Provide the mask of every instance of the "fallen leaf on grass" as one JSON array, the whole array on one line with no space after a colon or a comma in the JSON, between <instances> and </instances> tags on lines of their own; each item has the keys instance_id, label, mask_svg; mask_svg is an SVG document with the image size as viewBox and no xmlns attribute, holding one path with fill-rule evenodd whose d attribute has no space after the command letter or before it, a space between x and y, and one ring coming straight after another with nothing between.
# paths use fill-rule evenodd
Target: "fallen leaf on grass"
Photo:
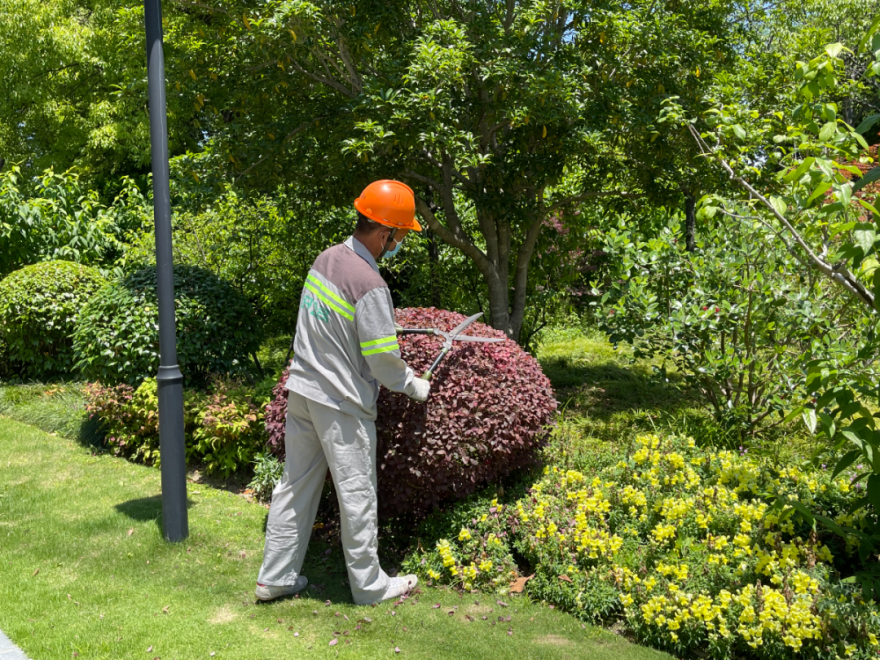
<instances>
[{"instance_id":1,"label":"fallen leaf on grass","mask_svg":"<svg viewBox=\"0 0 880 660\"><path fill-rule=\"evenodd\" d=\"M399 653L401 652L399 648L400 647L395 647L394 651L395 653Z\"/></svg>"},{"instance_id":2,"label":"fallen leaf on grass","mask_svg":"<svg viewBox=\"0 0 880 660\"><path fill-rule=\"evenodd\" d=\"M334 646L338 644L338 639L333 638L329 643L329 646Z\"/></svg>"},{"instance_id":3,"label":"fallen leaf on grass","mask_svg":"<svg viewBox=\"0 0 880 660\"><path fill-rule=\"evenodd\" d=\"M371 618L367 617L363 617L363 618L357 620L358 623L370 623L372 622Z\"/></svg>"},{"instance_id":4,"label":"fallen leaf on grass","mask_svg":"<svg viewBox=\"0 0 880 660\"><path fill-rule=\"evenodd\" d=\"M133 534L134 530L134 528L130 528L127 533L128 536L131 536Z\"/></svg>"},{"instance_id":5,"label":"fallen leaf on grass","mask_svg":"<svg viewBox=\"0 0 880 660\"><path fill-rule=\"evenodd\" d=\"M153 646L151 645L147 650L146 652L148 653L152 651L153 650Z\"/></svg>"},{"instance_id":6,"label":"fallen leaf on grass","mask_svg":"<svg viewBox=\"0 0 880 660\"><path fill-rule=\"evenodd\" d=\"M474 621L474 619L473 617L469 615L465 615L465 618L469 621Z\"/></svg>"},{"instance_id":7,"label":"fallen leaf on grass","mask_svg":"<svg viewBox=\"0 0 880 660\"><path fill-rule=\"evenodd\" d=\"M508 604L502 601L498 600L497 603L499 606L504 607L508 607Z\"/></svg>"},{"instance_id":8,"label":"fallen leaf on grass","mask_svg":"<svg viewBox=\"0 0 880 660\"><path fill-rule=\"evenodd\" d=\"M432 606L432 609L437 609L441 607L442 606L438 603Z\"/></svg>"},{"instance_id":9,"label":"fallen leaf on grass","mask_svg":"<svg viewBox=\"0 0 880 660\"><path fill-rule=\"evenodd\" d=\"M558 579L561 581L566 581L564 582L573 583L572 579L568 576L563 574L564 575L560 575Z\"/></svg>"},{"instance_id":10,"label":"fallen leaf on grass","mask_svg":"<svg viewBox=\"0 0 880 660\"><path fill-rule=\"evenodd\" d=\"M40 569L38 567L31 576L34 577L39 573Z\"/></svg>"},{"instance_id":11,"label":"fallen leaf on grass","mask_svg":"<svg viewBox=\"0 0 880 660\"><path fill-rule=\"evenodd\" d=\"M530 576L524 577L520 577L515 580L511 583L509 591L512 593L522 593L524 589L526 582L534 577L534 573Z\"/></svg>"},{"instance_id":12,"label":"fallen leaf on grass","mask_svg":"<svg viewBox=\"0 0 880 660\"><path fill-rule=\"evenodd\" d=\"M166 606L164 607L163 607L162 611L167 614L169 613L169 607L171 606Z\"/></svg>"}]
</instances>

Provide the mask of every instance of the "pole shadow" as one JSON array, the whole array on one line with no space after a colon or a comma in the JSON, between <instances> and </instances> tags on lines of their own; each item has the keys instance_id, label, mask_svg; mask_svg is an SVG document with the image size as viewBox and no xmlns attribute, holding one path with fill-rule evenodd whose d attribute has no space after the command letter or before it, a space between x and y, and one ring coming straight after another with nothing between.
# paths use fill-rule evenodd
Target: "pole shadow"
<instances>
[{"instance_id":1,"label":"pole shadow","mask_svg":"<svg viewBox=\"0 0 880 660\"><path fill-rule=\"evenodd\" d=\"M114 508L124 515L134 520L141 522L154 520L161 533L162 528L162 497L160 493L159 495L129 500L115 505ZM195 502L188 497L187 500L187 510L191 509Z\"/></svg>"}]
</instances>

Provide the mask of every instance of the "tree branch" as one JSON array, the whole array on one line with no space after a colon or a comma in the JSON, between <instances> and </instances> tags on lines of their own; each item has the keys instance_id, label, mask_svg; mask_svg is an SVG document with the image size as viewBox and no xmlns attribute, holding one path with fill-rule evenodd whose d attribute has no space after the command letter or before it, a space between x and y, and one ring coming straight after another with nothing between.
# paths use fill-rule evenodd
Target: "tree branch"
<instances>
[{"instance_id":1,"label":"tree branch","mask_svg":"<svg viewBox=\"0 0 880 660\"><path fill-rule=\"evenodd\" d=\"M300 65L297 60L288 54L287 55L291 58L293 68L305 75L320 83L332 88L349 97L350 98L354 98L358 95L340 83L330 78L309 72Z\"/></svg>"},{"instance_id":2,"label":"tree branch","mask_svg":"<svg viewBox=\"0 0 880 660\"><path fill-rule=\"evenodd\" d=\"M274 151L262 157L243 171L234 177L235 181L237 181L246 174L269 158ZM314 120L311 120L302 124L288 134L280 141L279 146L282 145L297 134L309 126Z\"/></svg>"},{"instance_id":3,"label":"tree branch","mask_svg":"<svg viewBox=\"0 0 880 660\"><path fill-rule=\"evenodd\" d=\"M760 193L744 179L736 174L729 164L706 143L691 124L687 124L688 129L695 140L704 156L712 156L728 174L731 180L735 181L763 204L776 219L780 221L795 241L807 255L810 261L814 267L855 296L874 311L874 296L841 264L832 265L827 263L815 253L785 217Z\"/></svg>"},{"instance_id":4,"label":"tree branch","mask_svg":"<svg viewBox=\"0 0 880 660\"><path fill-rule=\"evenodd\" d=\"M451 230L437 220L429 205L421 197L416 197L416 206L419 213L424 219L429 228L437 234L446 243L459 249L471 258L482 271L486 268L492 268L487 256L464 234L459 225Z\"/></svg>"}]
</instances>

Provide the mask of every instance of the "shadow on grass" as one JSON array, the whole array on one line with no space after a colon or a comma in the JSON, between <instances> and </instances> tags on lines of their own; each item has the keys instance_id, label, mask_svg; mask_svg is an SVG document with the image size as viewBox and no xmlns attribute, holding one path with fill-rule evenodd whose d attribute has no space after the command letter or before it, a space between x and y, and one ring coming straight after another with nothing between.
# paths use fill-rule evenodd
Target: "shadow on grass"
<instances>
[{"instance_id":1,"label":"shadow on grass","mask_svg":"<svg viewBox=\"0 0 880 660\"><path fill-rule=\"evenodd\" d=\"M155 495L149 497L133 499L117 504L114 508L121 513L132 519L140 522L144 522L154 520L161 531L162 527L162 495ZM187 509L191 509L194 503L193 499L187 498Z\"/></svg>"},{"instance_id":2,"label":"shadow on grass","mask_svg":"<svg viewBox=\"0 0 880 660\"><path fill-rule=\"evenodd\" d=\"M568 412L605 420L617 414L650 409L670 413L695 405L697 398L675 381L667 381L651 373L647 368L638 366L631 368L611 362L592 364L577 364L563 357L551 357L541 361L542 367L556 391L557 398Z\"/></svg>"}]
</instances>

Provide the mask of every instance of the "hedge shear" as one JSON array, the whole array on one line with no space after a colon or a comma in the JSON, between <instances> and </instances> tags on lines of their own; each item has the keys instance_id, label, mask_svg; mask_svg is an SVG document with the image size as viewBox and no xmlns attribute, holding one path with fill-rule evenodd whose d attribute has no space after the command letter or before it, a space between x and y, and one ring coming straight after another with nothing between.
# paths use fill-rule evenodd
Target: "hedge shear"
<instances>
[{"instance_id":1,"label":"hedge shear","mask_svg":"<svg viewBox=\"0 0 880 660\"><path fill-rule=\"evenodd\" d=\"M466 328L483 315L482 311L466 319L452 330L448 333L435 328L426 329L420 328L403 328L396 325L396 330L398 334L424 334L440 336L446 338L441 351L430 367L421 377L426 380L430 380L434 372L442 360L451 349L454 341L466 341L484 343L495 343L505 341L503 338L494 338L467 336L461 336L461 334Z\"/></svg>"}]
</instances>

